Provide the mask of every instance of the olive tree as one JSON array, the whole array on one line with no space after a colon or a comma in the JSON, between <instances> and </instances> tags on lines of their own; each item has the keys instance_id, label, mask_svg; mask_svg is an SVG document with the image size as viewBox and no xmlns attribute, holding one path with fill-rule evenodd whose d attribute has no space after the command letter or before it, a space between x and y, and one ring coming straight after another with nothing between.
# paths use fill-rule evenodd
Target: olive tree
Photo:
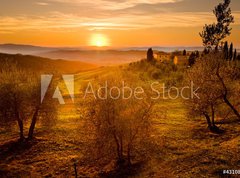
<instances>
[{"instance_id":1,"label":"olive tree","mask_svg":"<svg viewBox=\"0 0 240 178\"><path fill-rule=\"evenodd\" d=\"M10 62L6 62L1 68L0 73L0 118L4 123L17 121L19 129L19 136L21 141L25 140L24 131L24 123L30 119L30 124L28 134L28 139L32 139L33 137L35 127L38 117L46 111L51 112L55 112L55 104L51 103L51 101L47 101L46 102L47 98L42 104L40 100L41 94L40 89L41 85L40 80L40 74L30 71L24 70L20 68L15 64Z\"/></svg>"},{"instance_id":2,"label":"olive tree","mask_svg":"<svg viewBox=\"0 0 240 178\"><path fill-rule=\"evenodd\" d=\"M239 68L229 66L224 58L223 54L219 52L214 54L213 52L197 60L196 64L190 69L186 72L186 80L189 82L193 82L195 87L199 87L198 92L198 97L192 98L188 103L189 110L191 114L204 116L206 118L208 126L212 131L218 131L215 121L216 115L220 112L222 106L229 108L236 116L236 117L240 119L240 116L237 108L239 104L236 97L238 92L238 88L240 80L240 73Z\"/></svg>"},{"instance_id":3,"label":"olive tree","mask_svg":"<svg viewBox=\"0 0 240 178\"><path fill-rule=\"evenodd\" d=\"M147 95L139 86L135 79L132 79L131 74L125 74L114 72L114 74L105 78L94 82L93 93L100 93L100 97L90 96L92 95L86 97L84 102L88 107L85 108L87 128L91 136L88 140L92 140L89 147L92 149L90 157L95 160L105 160L108 162L115 159L118 166L130 165L133 159L140 155L142 149L146 148L146 144L149 140L152 127L151 126L151 119L153 116L153 104L146 95ZM99 92L99 87L105 85L107 80L107 87ZM135 95L130 93L130 89L135 90ZM125 92L119 95L119 91L123 91L125 87ZM123 81L125 82L125 86L123 86ZM86 92L86 86L83 91ZM106 96L104 99L101 97Z\"/></svg>"}]
</instances>

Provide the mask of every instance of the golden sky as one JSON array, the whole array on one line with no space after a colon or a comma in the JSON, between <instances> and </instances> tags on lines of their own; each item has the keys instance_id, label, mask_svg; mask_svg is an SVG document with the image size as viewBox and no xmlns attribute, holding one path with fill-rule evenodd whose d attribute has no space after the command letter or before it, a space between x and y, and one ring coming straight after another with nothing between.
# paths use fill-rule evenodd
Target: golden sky
<instances>
[{"instance_id":1,"label":"golden sky","mask_svg":"<svg viewBox=\"0 0 240 178\"><path fill-rule=\"evenodd\" d=\"M212 10L221 0L142 0L93 0L95 1L84 0L1 0L0 5L0 43L7 43L28 44L46 46L107 46L117 47L138 46L201 46L201 40L198 33L201 31L204 24L214 22L215 20ZM231 8L235 19L235 23L232 27L233 29L231 37L228 40L232 42L238 47L240 47L240 42L239 38L240 30L240 0L232 0Z\"/></svg>"}]
</instances>

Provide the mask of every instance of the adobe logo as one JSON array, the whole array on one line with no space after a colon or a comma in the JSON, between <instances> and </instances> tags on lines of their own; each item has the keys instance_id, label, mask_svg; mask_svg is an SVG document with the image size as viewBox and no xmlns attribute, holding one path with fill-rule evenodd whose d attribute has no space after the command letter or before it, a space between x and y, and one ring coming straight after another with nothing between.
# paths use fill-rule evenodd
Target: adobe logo
<instances>
[{"instance_id":1,"label":"adobe logo","mask_svg":"<svg viewBox=\"0 0 240 178\"><path fill-rule=\"evenodd\" d=\"M41 103L42 103L48 89L53 77L53 75L41 75ZM62 78L65 84L69 94L73 102L74 102L74 75L62 75ZM65 104L62 93L60 91L59 87L57 86L52 97L58 99L59 103L61 104Z\"/></svg>"}]
</instances>

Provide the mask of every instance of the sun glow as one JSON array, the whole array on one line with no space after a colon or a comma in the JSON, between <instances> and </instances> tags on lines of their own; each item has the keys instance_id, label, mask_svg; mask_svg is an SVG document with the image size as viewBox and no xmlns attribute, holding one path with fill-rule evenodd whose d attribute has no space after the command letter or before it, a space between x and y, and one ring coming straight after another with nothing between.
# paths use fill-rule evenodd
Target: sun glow
<instances>
[{"instance_id":1,"label":"sun glow","mask_svg":"<svg viewBox=\"0 0 240 178\"><path fill-rule=\"evenodd\" d=\"M102 34L93 34L91 37L90 41L90 45L93 46L101 47L108 46L110 45L109 40L107 36Z\"/></svg>"}]
</instances>

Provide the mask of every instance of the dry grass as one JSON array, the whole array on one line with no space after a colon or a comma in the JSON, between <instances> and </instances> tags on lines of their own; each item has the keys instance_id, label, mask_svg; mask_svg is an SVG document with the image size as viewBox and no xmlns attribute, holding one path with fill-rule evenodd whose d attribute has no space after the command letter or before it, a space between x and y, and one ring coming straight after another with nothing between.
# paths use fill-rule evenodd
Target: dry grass
<instances>
[{"instance_id":1,"label":"dry grass","mask_svg":"<svg viewBox=\"0 0 240 178\"><path fill-rule=\"evenodd\" d=\"M233 120L229 122L222 123L221 127L225 132L219 135L210 133L207 128L205 121L201 118L190 118L187 114L186 109L181 99L176 100L171 100L159 101L157 108L162 111L166 117L155 118L154 123L154 132L153 137L156 141L151 149L151 158L143 164L135 169L137 169L134 175L128 177L220 177L223 169L239 169L240 161L240 153L239 149L240 143L239 131L240 132L239 122ZM79 177L99 177L99 173L104 171L90 165L82 160L82 152L86 141L81 118L77 112L77 108L69 100L69 104L62 106L59 110L59 118L54 127L50 128L43 127L39 124L36 130L36 138L33 142L22 144L16 142L17 136L17 131L7 131L1 130L0 135L0 177L74 177L74 168L73 164L77 161L77 169ZM83 72L76 76L77 83L76 87L80 86L82 82L86 82L92 80L99 75L105 74L111 70L110 68L100 68L94 71ZM116 174L111 174L111 177L116 177ZM108 166L105 170L109 170Z\"/></svg>"}]
</instances>

